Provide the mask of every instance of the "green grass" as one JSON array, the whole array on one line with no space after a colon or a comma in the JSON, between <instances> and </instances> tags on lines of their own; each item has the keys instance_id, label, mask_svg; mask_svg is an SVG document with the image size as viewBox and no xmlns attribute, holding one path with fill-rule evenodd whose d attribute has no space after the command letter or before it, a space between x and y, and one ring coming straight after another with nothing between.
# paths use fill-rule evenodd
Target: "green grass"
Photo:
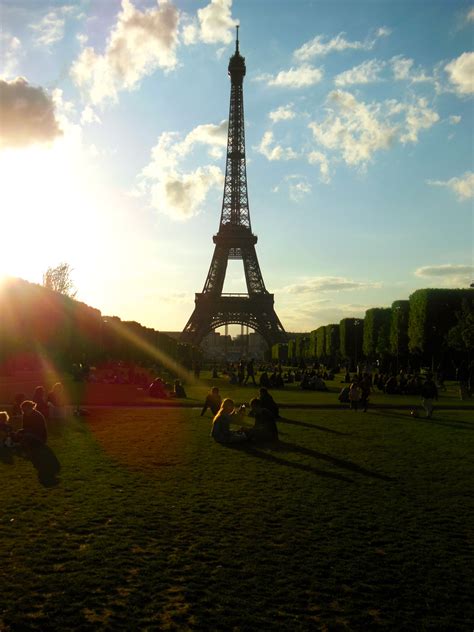
<instances>
[{"instance_id":1,"label":"green grass","mask_svg":"<svg viewBox=\"0 0 474 632\"><path fill-rule=\"evenodd\" d=\"M51 427L49 444L63 466L57 486L46 487L39 482L31 461L2 453L0 501L0 630L275 630L471 630L473 619L473 464L474 414L469 411L439 411L434 420L413 419L404 411L358 413L342 410L288 410L279 425L281 445L273 449L236 449L220 446L209 439L210 418L201 418L197 409L95 409L91 416Z\"/></svg>"}]
</instances>

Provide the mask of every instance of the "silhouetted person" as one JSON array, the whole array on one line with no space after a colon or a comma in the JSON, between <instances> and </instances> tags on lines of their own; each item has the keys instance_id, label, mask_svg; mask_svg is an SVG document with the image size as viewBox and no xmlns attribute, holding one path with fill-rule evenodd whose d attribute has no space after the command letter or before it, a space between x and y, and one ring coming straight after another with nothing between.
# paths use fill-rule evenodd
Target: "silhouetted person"
<instances>
[{"instance_id":1,"label":"silhouetted person","mask_svg":"<svg viewBox=\"0 0 474 632\"><path fill-rule=\"evenodd\" d=\"M48 404L45 397L45 390L43 386L37 386L35 389L32 400L36 403L36 408L47 420L49 416L49 411Z\"/></svg>"},{"instance_id":2,"label":"silhouetted person","mask_svg":"<svg viewBox=\"0 0 474 632\"><path fill-rule=\"evenodd\" d=\"M201 416L203 416L209 407L214 417L220 409L222 403L222 399L220 395L218 387L212 387L211 391L206 397L203 407L201 411Z\"/></svg>"},{"instance_id":3,"label":"silhouetted person","mask_svg":"<svg viewBox=\"0 0 474 632\"><path fill-rule=\"evenodd\" d=\"M360 387L357 382L353 382L350 387L349 393L350 409L357 411L359 406L359 403L361 399L362 392Z\"/></svg>"},{"instance_id":4,"label":"silhouetted person","mask_svg":"<svg viewBox=\"0 0 474 632\"><path fill-rule=\"evenodd\" d=\"M167 398L168 394L166 391L165 384L161 378L157 377L149 386L148 391L149 396L157 398Z\"/></svg>"},{"instance_id":5,"label":"silhouetted person","mask_svg":"<svg viewBox=\"0 0 474 632\"><path fill-rule=\"evenodd\" d=\"M35 407L36 406L35 402L26 399L21 406L23 417L22 429L16 434L19 436L21 444L30 444L38 441L43 444L47 443L47 432L45 418Z\"/></svg>"},{"instance_id":6,"label":"silhouetted person","mask_svg":"<svg viewBox=\"0 0 474 632\"><path fill-rule=\"evenodd\" d=\"M279 419L279 407L271 395L266 388L260 388L260 395L259 399L262 407L267 409L274 415L275 419Z\"/></svg>"},{"instance_id":7,"label":"silhouetted person","mask_svg":"<svg viewBox=\"0 0 474 632\"><path fill-rule=\"evenodd\" d=\"M433 401L438 399L438 390L434 381L433 380L431 375L428 375L426 380L421 389L422 404L426 412L426 417L431 419L433 412Z\"/></svg>"},{"instance_id":8,"label":"silhouetted person","mask_svg":"<svg viewBox=\"0 0 474 632\"><path fill-rule=\"evenodd\" d=\"M270 382L268 374L266 370L261 373L259 380L259 384L261 387L268 388L270 387Z\"/></svg>"},{"instance_id":9,"label":"silhouetted person","mask_svg":"<svg viewBox=\"0 0 474 632\"><path fill-rule=\"evenodd\" d=\"M263 406L261 400L257 398L255 398L250 401L250 413L255 419L254 427L247 432L247 436L254 442L263 442L278 441L278 432L274 414L269 410Z\"/></svg>"},{"instance_id":10,"label":"silhouetted person","mask_svg":"<svg viewBox=\"0 0 474 632\"><path fill-rule=\"evenodd\" d=\"M252 358L247 364L247 373L244 384L246 385L249 379L251 378L253 382L254 385L256 385L255 376L254 361Z\"/></svg>"},{"instance_id":11,"label":"silhouetted person","mask_svg":"<svg viewBox=\"0 0 474 632\"><path fill-rule=\"evenodd\" d=\"M213 420L211 435L214 440L220 443L238 443L247 440L247 437L243 432L230 430L230 425L232 422L234 417L242 415L244 407L242 405L237 411L235 408L234 401L226 397L223 401L219 410Z\"/></svg>"},{"instance_id":12,"label":"silhouetted person","mask_svg":"<svg viewBox=\"0 0 474 632\"><path fill-rule=\"evenodd\" d=\"M175 397L180 398L187 398L186 393L184 388L180 380L175 380L174 385L173 394L174 392Z\"/></svg>"},{"instance_id":13,"label":"silhouetted person","mask_svg":"<svg viewBox=\"0 0 474 632\"><path fill-rule=\"evenodd\" d=\"M65 401L63 385L59 381L53 385L51 390L48 394L47 400L48 404L49 412L49 417L52 419L65 418Z\"/></svg>"}]
</instances>

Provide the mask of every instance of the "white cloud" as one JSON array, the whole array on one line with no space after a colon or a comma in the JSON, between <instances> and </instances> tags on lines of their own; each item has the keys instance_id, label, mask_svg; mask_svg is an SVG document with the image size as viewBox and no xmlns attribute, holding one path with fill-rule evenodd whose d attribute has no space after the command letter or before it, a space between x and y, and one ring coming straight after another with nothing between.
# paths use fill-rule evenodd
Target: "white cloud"
<instances>
[{"instance_id":1,"label":"white cloud","mask_svg":"<svg viewBox=\"0 0 474 632\"><path fill-rule=\"evenodd\" d=\"M181 164L183 160L192 150L196 144L203 144L209 147L212 154L226 145L227 131L227 124L224 120L220 125L201 125L192 130L183 140L179 140L179 134L166 132L161 135L152 150L151 162L143 170L139 177L142 191L150 197L151 205L160 212L176 220L186 220L197 214L211 189L223 187L223 173L216 165L206 165L191 171L184 172Z\"/></svg>"},{"instance_id":2,"label":"white cloud","mask_svg":"<svg viewBox=\"0 0 474 632\"><path fill-rule=\"evenodd\" d=\"M474 22L474 7L473 7L468 10L468 11L465 18L466 22L470 23L473 22Z\"/></svg>"},{"instance_id":3,"label":"white cloud","mask_svg":"<svg viewBox=\"0 0 474 632\"><path fill-rule=\"evenodd\" d=\"M300 180L296 182L290 182L289 187L289 195L292 200L296 202L300 201L307 195L311 192L312 188L310 183L305 180Z\"/></svg>"},{"instance_id":4,"label":"white cloud","mask_svg":"<svg viewBox=\"0 0 474 632\"><path fill-rule=\"evenodd\" d=\"M321 152L317 151L311 151L308 155L308 162L311 164L315 164L319 165L320 174L320 178L322 182L328 184L330 181L329 166L329 162L326 155Z\"/></svg>"},{"instance_id":5,"label":"white cloud","mask_svg":"<svg viewBox=\"0 0 474 632\"><path fill-rule=\"evenodd\" d=\"M294 119L296 115L292 108L292 103L285 106L281 106L275 110L269 113L269 117L272 121L274 123L285 120L289 120Z\"/></svg>"},{"instance_id":6,"label":"white cloud","mask_svg":"<svg viewBox=\"0 0 474 632\"><path fill-rule=\"evenodd\" d=\"M36 33L35 42L38 45L48 47L61 40L64 36L65 18L60 10L56 11L53 10L48 13L42 18L38 24L30 25L30 28Z\"/></svg>"},{"instance_id":7,"label":"white cloud","mask_svg":"<svg viewBox=\"0 0 474 632\"><path fill-rule=\"evenodd\" d=\"M136 9L130 0L122 0L121 12L118 14L117 21L110 34L104 54L99 54L91 47L86 47L72 66L71 73L74 82L85 92L92 103L97 105L107 100L116 101L119 90L134 90L143 77L152 73L157 69L171 70L177 65L176 48L178 41L178 30L179 12L172 4L163 1L155 8L142 11Z\"/></svg>"},{"instance_id":8,"label":"white cloud","mask_svg":"<svg viewBox=\"0 0 474 632\"><path fill-rule=\"evenodd\" d=\"M288 185L288 191L290 199L295 202L299 202L312 191L312 187L306 177L296 174L292 174L286 176L271 192L277 193L281 190L283 182Z\"/></svg>"},{"instance_id":9,"label":"white cloud","mask_svg":"<svg viewBox=\"0 0 474 632\"><path fill-rule=\"evenodd\" d=\"M0 80L0 118L2 125L2 133L0 137L0 147L24 147L38 143L46 143L51 142L62 133L55 112L55 105L51 96L46 93L42 88L29 85L26 79L19 77L12 81Z\"/></svg>"},{"instance_id":10,"label":"white cloud","mask_svg":"<svg viewBox=\"0 0 474 632\"><path fill-rule=\"evenodd\" d=\"M295 159L297 155L292 148L288 147L285 148L278 144L272 146L274 142L274 136L272 131L266 131L263 136L260 145L255 148L255 150L264 155L269 161L290 160Z\"/></svg>"},{"instance_id":11,"label":"white cloud","mask_svg":"<svg viewBox=\"0 0 474 632\"><path fill-rule=\"evenodd\" d=\"M415 275L420 278L433 279L436 284L443 287L468 287L474 278L474 266L470 265L456 264L443 264L439 265L430 265L421 267L415 270Z\"/></svg>"},{"instance_id":12,"label":"white cloud","mask_svg":"<svg viewBox=\"0 0 474 632\"><path fill-rule=\"evenodd\" d=\"M232 4L232 0L212 0L208 5L197 12L199 25L199 39L205 43L212 44L218 43L229 44L233 39L234 35L233 30L238 22L233 19L231 14Z\"/></svg>"},{"instance_id":13,"label":"white cloud","mask_svg":"<svg viewBox=\"0 0 474 632\"><path fill-rule=\"evenodd\" d=\"M460 95L464 95L474 93L474 52L465 52L445 66L445 69L448 74L450 82L453 84L455 92Z\"/></svg>"},{"instance_id":14,"label":"white cloud","mask_svg":"<svg viewBox=\"0 0 474 632\"><path fill-rule=\"evenodd\" d=\"M400 137L400 142L405 143L410 142L414 143L418 141L418 135L421 130L430 128L434 124L439 121L439 116L435 111L430 109L426 99L420 98L413 104L400 104L400 111L404 111L405 115L405 132Z\"/></svg>"},{"instance_id":15,"label":"white cloud","mask_svg":"<svg viewBox=\"0 0 474 632\"><path fill-rule=\"evenodd\" d=\"M446 181L432 180L428 180L427 184L434 186L446 187L452 190L460 201L467 200L474 197L474 172L467 172L460 177L454 177Z\"/></svg>"},{"instance_id":16,"label":"white cloud","mask_svg":"<svg viewBox=\"0 0 474 632\"><path fill-rule=\"evenodd\" d=\"M460 123L461 121L462 120L460 115L450 115L448 121L449 119L449 124L454 125L456 125Z\"/></svg>"},{"instance_id":17,"label":"white cloud","mask_svg":"<svg viewBox=\"0 0 474 632\"><path fill-rule=\"evenodd\" d=\"M83 110L81 116L81 120L80 118L81 125L88 124L97 123L101 123L101 120L91 106L87 105Z\"/></svg>"},{"instance_id":18,"label":"white cloud","mask_svg":"<svg viewBox=\"0 0 474 632\"><path fill-rule=\"evenodd\" d=\"M194 145L200 143L208 146L210 155L214 158L218 158L222 156L222 150L226 148L227 144L228 126L227 120L223 120L219 125L209 124L200 125L193 129L185 138L182 142L175 146L175 150L179 155L184 156L190 153Z\"/></svg>"},{"instance_id":19,"label":"white cloud","mask_svg":"<svg viewBox=\"0 0 474 632\"><path fill-rule=\"evenodd\" d=\"M0 44L2 69L0 73L0 78L8 79L16 72L18 65L19 59L23 52L20 40L4 31L0 32Z\"/></svg>"},{"instance_id":20,"label":"white cloud","mask_svg":"<svg viewBox=\"0 0 474 632\"><path fill-rule=\"evenodd\" d=\"M329 94L326 118L321 123L311 122L309 126L317 143L326 149L340 154L345 163L352 166L365 166L377 151L389 149L396 140L403 143L417 142L419 132L429 128L439 120L439 115L428 107L427 99L419 99L412 103L402 103L394 100L366 104L347 91L335 90ZM313 155L313 162L325 163L317 153Z\"/></svg>"},{"instance_id":21,"label":"white cloud","mask_svg":"<svg viewBox=\"0 0 474 632\"><path fill-rule=\"evenodd\" d=\"M303 294L331 291L356 290L361 289L380 288L381 284L377 282L360 282L348 279L344 277L330 276L318 276L303 278L300 282L284 287L278 291L291 294Z\"/></svg>"},{"instance_id":22,"label":"white cloud","mask_svg":"<svg viewBox=\"0 0 474 632\"><path fill-rule=\"evenodd\" d=\"M350 41L345 38L344 33L340 33L332 39L325 41L327 38L322 35L318 35L295 51L293 56L299 61L307 61L318 56L324 56L332 52L339 52L347 50L363 50L367 51L372 49L379 38L387 36L391 33L390 29L381 26L377 31L374 37L365 39L364 41Z\"/></svg>"},{"instance_id":23,"label":"white cloud","mask_svg":"<svg viewBox=\"0 0 474 632\"><path fill-rule=\"evenodd\" d=\"M380 79L379 74L383 69L386 64L375 59L366 61L361 64L341 73L335 77L334 82L336 86L342 86L356 84L364 84L376 82Z\"/></svg>"},{"instance_id":24,"label":"white cloud","mask_svg":"<svg viewBox=\"0 0 474 632\"><path fill-rule=\"evenodd\" d=\"M398 81L408 81L412 83L417 83L428 82L437 85L437 80L432 76L427 75L424 70L420 68L414 69L414 59L406 58L400 55L391 58L390 63L392 70L394 79Z\"/></svg>"},{"instance_id":25,"label":"white cloud","mask_svg":"<svg viewBox=\"0 0 474 632\"><path fill-rule=\"evenodd\" d=\"M330 150L341 152L344 161L350 165L364 164L371 160L372 156L376 151L389 148L395 139L396 133L396 127L381 120L380 111L380 104L367 105L358 101L352 94L339 90L330 93L329 98L330 105L326 119L320 124L313 122L309 124L315 140L324 147Z\"/></svg>"},{"instance_id":26,"label":"white cloud","mask_svg":"<svg viewBox=\"0 0 474 632\"><path fill-rule=\"evenodd\" d=\"M294 68L293 67L286 71L281 71L275 76L268 74L264 74L260 75L255 78L256 81L265 81L268 86L272 86L286 88L300 88L305 87L319 83L323 77L323 73L320 68L316 68L305 63L304 65Z\"/></svg>"}]
</instances>

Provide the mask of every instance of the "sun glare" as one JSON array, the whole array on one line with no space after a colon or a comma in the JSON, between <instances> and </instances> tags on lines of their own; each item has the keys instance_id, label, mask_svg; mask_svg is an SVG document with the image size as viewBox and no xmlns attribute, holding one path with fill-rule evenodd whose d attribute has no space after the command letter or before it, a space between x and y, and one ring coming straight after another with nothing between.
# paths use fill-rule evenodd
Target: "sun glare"
<instances>
[{"instance_id":1,"label":"sun glare","mask_svg":"<svg viewBox=\"0 0 474 632\"><path fill-rule=\"evenodd\" d=\"M4 240L0 252L0 275L18 276L33 281L40 281L43 273L47 267L64 260L77 265L88 250L82 246L93 238L90 219L93 213L97 221L93 190L80 153L71 149L69 144L62 140L50 146L35 146L27 148L6 150L0 153L0 167L2 175L2 195L4 203L2 234L10 236Z\"/></svg>"}]
</instances>

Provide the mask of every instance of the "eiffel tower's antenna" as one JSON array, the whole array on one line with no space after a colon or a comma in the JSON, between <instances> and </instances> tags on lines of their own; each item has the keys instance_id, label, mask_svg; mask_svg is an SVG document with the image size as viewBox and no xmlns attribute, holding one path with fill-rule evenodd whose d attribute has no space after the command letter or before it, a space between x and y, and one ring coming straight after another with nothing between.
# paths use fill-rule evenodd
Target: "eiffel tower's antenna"
<instances>
[{"instance_id":1,"label":"eiffel tower's antenna","mask_svg":"<svg viewBox=\"0 0 474 632\"><path fill-rule=\"evenodd\" d=\"M239 54L239 24L237 24L236 27L236 53Z\"/></svg>"}]
</instances>

